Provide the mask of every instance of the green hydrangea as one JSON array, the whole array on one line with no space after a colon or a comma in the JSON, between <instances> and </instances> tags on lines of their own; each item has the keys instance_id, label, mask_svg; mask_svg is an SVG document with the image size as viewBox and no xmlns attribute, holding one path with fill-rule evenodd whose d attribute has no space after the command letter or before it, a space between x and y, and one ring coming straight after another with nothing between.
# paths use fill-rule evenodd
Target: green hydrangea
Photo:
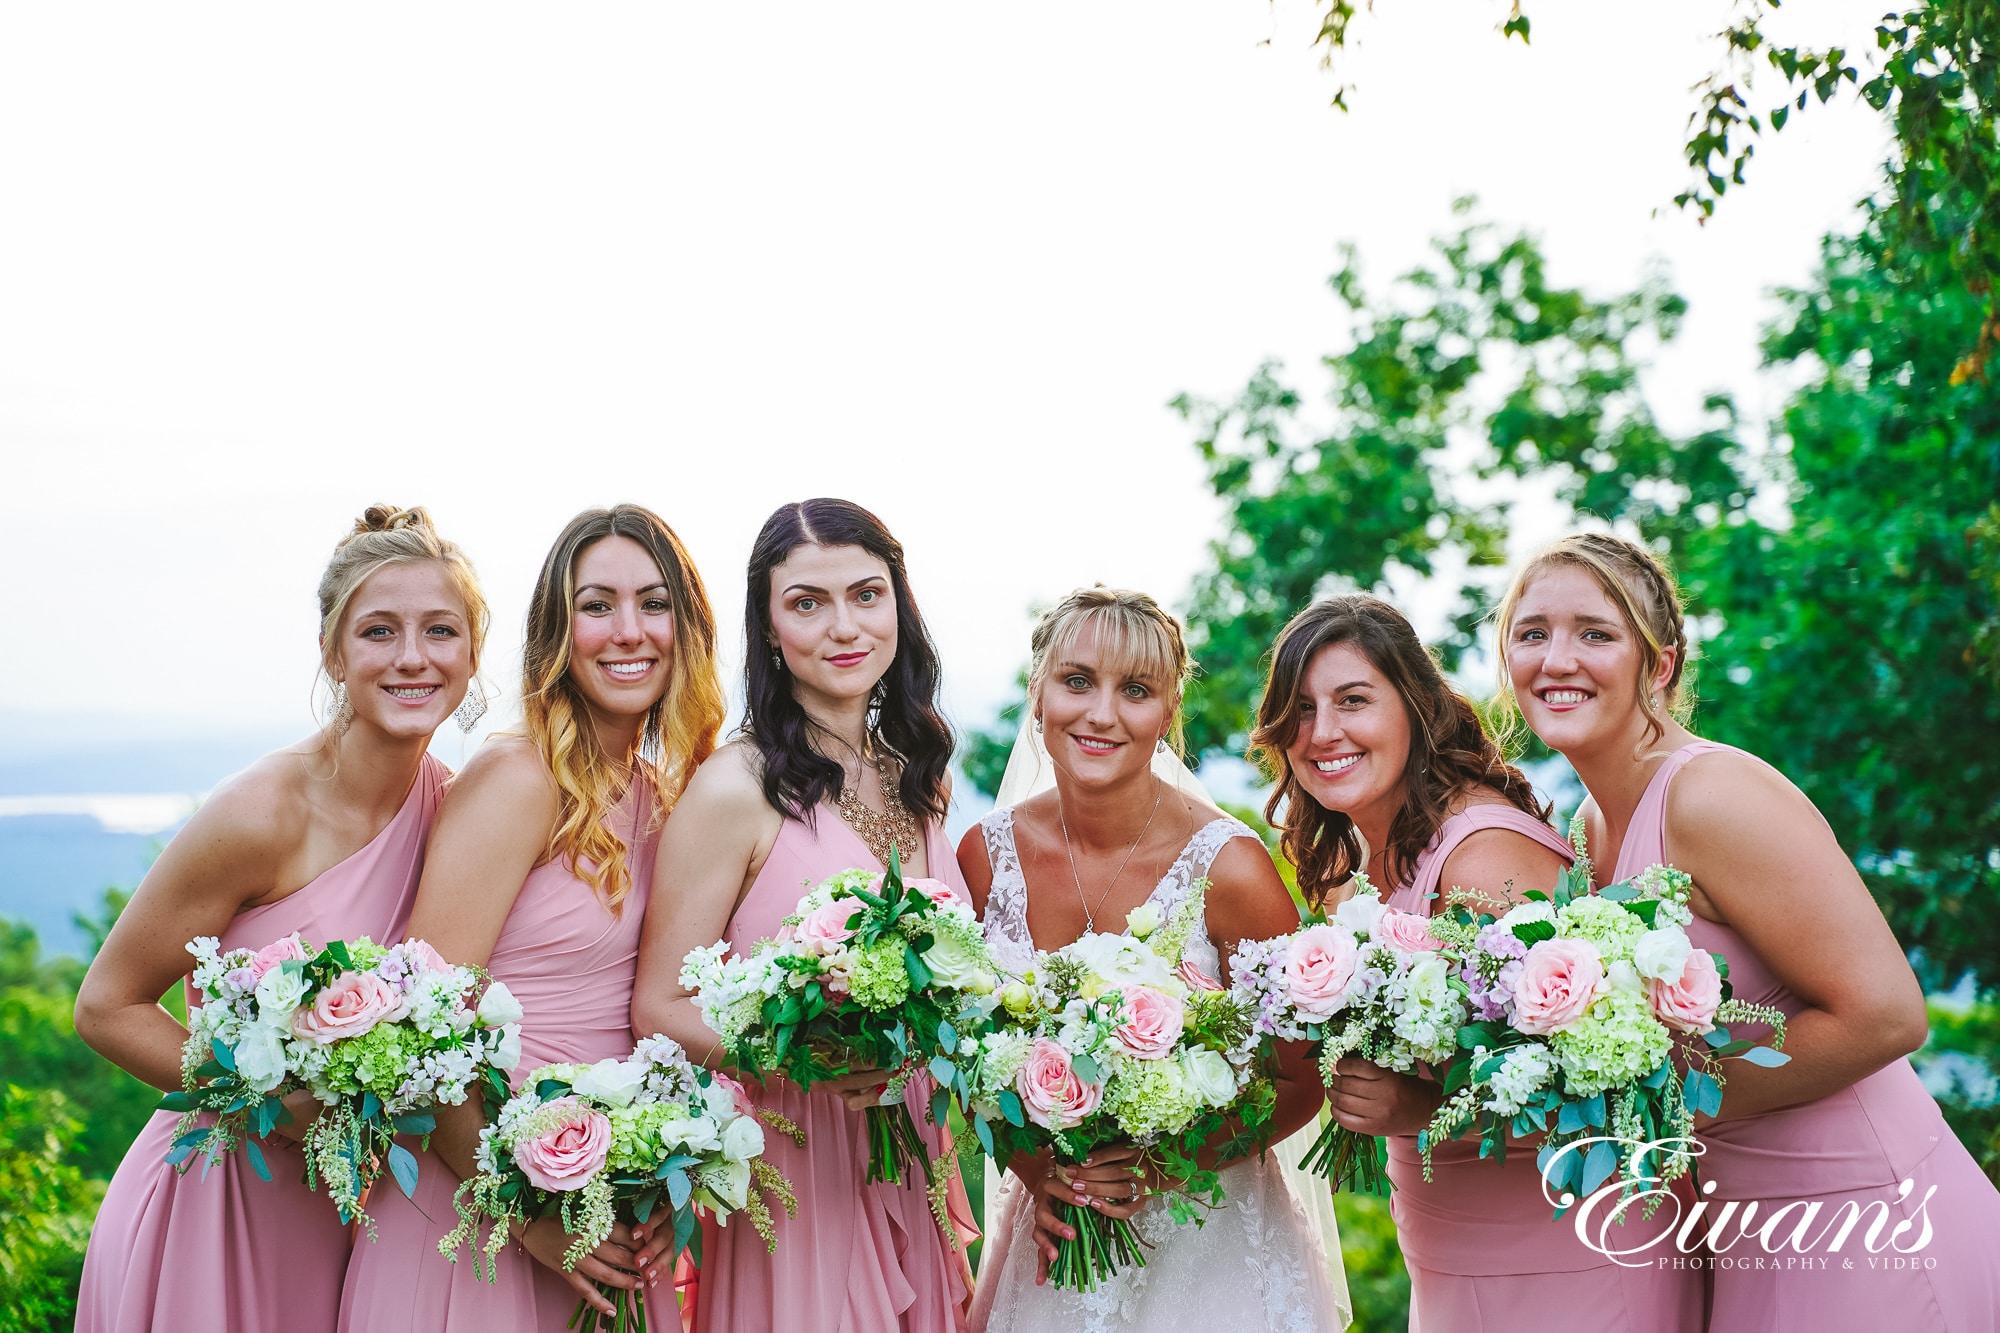
<instances>
[{"instance_id":1,"label":"green hydrangea","mask_svg":"<svg viewBox=\"0 0 2000 1333\"><path fill-rule=\"evenodd\" d=\"M1108 1087L1104 1106L1128 1135L1136 1139L1178 1130L1201 1109L1178 1060L1134 1060L1123 1061Z\"/></svg>"},{"instance_id":2,"label":"green hydrangea","mask_svg":"<svg viewBox=\"0 0 2000 1333\"><path fill-rule=\"evenodd\" d=\"M1648 931L1644 921L1617 902L1586 896L1574 900L1558 912L1558 935L1565 937L1580 937L1595 944L1608 962L1617 958L1630 959L1638 940Z\"/></svg>"},{"instance_id":3,"label":"green hydrangea","mask_svg":"<svg viewBox=\"0 0 2000 1333\"><path fill-rule=\"evenodd\" d=\"M849 987L851 997L866 1008L881 1011L900 1005L909 997L910 985L905 960L905 943L899 938L886 938L854 952Z\"/></svg>"},{"instance_id":4,"label":"green hydrangea","mask_svg":"<svg viewBox=\"0 0 2000 1333\"><path fill-rule=\"evenodd\" d=\"M1653 1016L1643 992L1618 988L1594 1002L1583 1017L1568 1030L1555 1033L1549 1040L1566 1078L1566 1091L1570 1096L1587 1097L1614 1086L1631 1082L1655 1070L1673 1047L1671 1033Z\"/></svg>"},{"instance_id":5,"label":"green hydrangea","mask_svg":"<svg viewBox=\"0 0 2000 1333\"><path fill-rule=\"evenodd\" d=\"M649 1170L657 1164L660 1141L659 1126L667 1120L686 1116L686 1110L679 1105L637 1102L624 1107L610 1108L606 1113L612 1136L607 1162L614 1170L622 1172L644 1168Z\"/></svg>"},{"instance_id":6,"label":"green hydrangea","mask_svg":"<svg viewBox=\"0 0 2000 1333\"><path fill-rule=\"evenodd\" d=\"M427 1043L421 1034L399 1024L380 1024L366 1033L329 1047L325 1078L331 1087L345 1093L372 1091L384 1097L401 1085L407 1066L427 1051Z\"/></svg>"},{"instance_id":7,"label":"green hydrangea","mask_svg":"<svg viewBox=\"0 0 2000 1333\"><path fill-rule=\"evenodd\" d=\"M372 968L387 955L387 948L376 943L364 936L348 944L348 954L357 970L366 971Z\"/></svg>"}]
</instances>

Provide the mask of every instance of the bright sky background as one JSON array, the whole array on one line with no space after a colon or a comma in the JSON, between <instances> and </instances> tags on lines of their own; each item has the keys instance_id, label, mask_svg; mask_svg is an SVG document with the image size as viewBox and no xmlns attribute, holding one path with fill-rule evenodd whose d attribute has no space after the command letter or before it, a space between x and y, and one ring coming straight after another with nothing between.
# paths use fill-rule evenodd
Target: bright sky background
<instances>
[{"instance_id":1,"label":"bright sky background","mask_svg":"<svg viewBox=\"0 0 2000 1333\"><path fill-rule=\"evenodd\" d=\"M1177 391L1227 397L1270 355L1317 391L1313 363L1342 333L1323 283L1346 239L1382 279L1417 259L1458 193L1478 193L1487 216L1541 233L1560 279L1610 289L1665 258L1694 315L1653 381L1662 415L1685 425L1704 390L1731 387L1758 413L1777 401L1754 373L1765 289L1806 276L1821 232L1846 225L1887 149L1868 114L1814 110L1758 154L1751 186L1704 229L1671 208L1690 86L1711 67L1725 4L1532 0L1533 47L1500 41L1501 3L1383 0L1358 22L1352 115L1335 112L1299 0L724 4L9 5L0 18L0 712L56 729L119 713L171 728L306 726L316 624L311 593L330 547L367 502L424 503L477 561L497 610L492 674L511 685L525 598L546 545L577 508L629 498L659 510L691 545L736 645L749 542L777 503L830 492L868 504L900 535L947 665L948 703L962 725L984 721L1025 657L1029 606L1100 578L1180 600L1217 525L1185 425L1164 406ZM1864 38L1880 1L1826 0L1805 16L1817 38Z\"/></svg>"}]
</instances>

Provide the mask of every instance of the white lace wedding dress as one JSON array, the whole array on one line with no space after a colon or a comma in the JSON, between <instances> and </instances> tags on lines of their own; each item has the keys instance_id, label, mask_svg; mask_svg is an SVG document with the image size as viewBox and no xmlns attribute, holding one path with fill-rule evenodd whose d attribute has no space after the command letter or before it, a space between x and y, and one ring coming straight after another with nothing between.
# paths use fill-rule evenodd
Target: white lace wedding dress
<instances>
[{"instance_id":1,"label":"white lace wedding dress","mask_svg":"<svg viewBox=\"0 0 2000 1333\"><path fill-rule=\"evenodd\" d=\"M988 1203L989 1226L972 1313L974 1333L1069 1333L1211 1333L1220 1326L1241 1333L1335 1333L1347 1319L1329 1284L1326 1255L1274 1154L1237 1162L1219 1173L1228 1201L1206 1215L1203 1226L1175 1224L1164 1200L1150 1200L1132 1220L1147 1248L1145 1267L1127 1267L1094 1292L1080 1293L1035 1284L1032 1201L1015 1175L1007 1172L997 1205ZM997 956L1008 966L1025 966L1035 952L1026 921L1026 888L1014 842L1011 807L989 815L981 824L993 873L983 928ZM1256 836L1236 819L1222 818L1200 828L1147 899L1165 915L1182 901L1229 839ZM1187 958L1211 976L1220 976L1219 956L1203 925L1188 945Z\"/></svg>"}]
</instances>

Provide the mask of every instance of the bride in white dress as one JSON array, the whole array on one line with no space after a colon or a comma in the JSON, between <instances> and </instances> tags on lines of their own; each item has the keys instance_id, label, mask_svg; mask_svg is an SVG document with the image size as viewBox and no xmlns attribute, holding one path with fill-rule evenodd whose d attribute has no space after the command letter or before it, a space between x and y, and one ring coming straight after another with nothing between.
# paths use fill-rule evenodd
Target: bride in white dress
<instances>
[{"instance_id":1,"label":"bride in white dress","mask_svg":"<svg viewBox=\"0 0 2000 1333\"><path fill-rule=\"evenodd\" d=\"M1036 949L1060 948L1090 931L1118 931L1131 911L1149 902L1165 917L1202 878L1210 881L1203 922L1185 957L1210 977L1222 979L1236 943L1296 929L1297 913L1263 845L1246 826L1215 808L1191 780L1179 784L1154 770L1184 774L1167 749L1190 664L1178 624L1148 596L1099 588L1077 591L1043 616L1035 631L1029 698L1035 732L1010 763L1010 780L1024 761L1050 764L1055 785L990 815L962 841L958 857L991 943L1004 964L1023 967ZM1222 1320L1233 1330L1331 1333L1347 1323L1344 1283L1337 1298L1320 1230L1290 1184L1277 1153L1237 1161L1219 1170L1227 1200L1198 1226L1175 1224L1164 1200L1148 1196L1138 1149L1102 1146L1081 1166L1056 1167L1048 1157L1012 1162L995 1201L989 1177L988 1230L971 1318L974 1333L1210 1331ZM1045 1282L1061 1227L1052 1205L1056 1198L1131 1221L1147 1248L1145 1266L1127 1266L1093 1292L1067 1292ZM1307 1052L1283 1051L1273 1137L1281 1139L1310 1124L1324 1095Z\"/></svg>"}]
</instances>

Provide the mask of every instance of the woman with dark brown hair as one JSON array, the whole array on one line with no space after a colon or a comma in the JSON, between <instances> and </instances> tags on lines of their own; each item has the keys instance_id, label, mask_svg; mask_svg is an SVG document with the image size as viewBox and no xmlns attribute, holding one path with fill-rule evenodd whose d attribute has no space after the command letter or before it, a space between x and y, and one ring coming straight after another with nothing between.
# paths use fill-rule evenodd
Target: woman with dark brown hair
<instances>
[{"instance_id":1,"label":"woman with dark brown hair","mask_svg":"<svg viewBox=\"0 0 2000 1333\"><path fill-rule=\"evenodd\" d=\"M1308 903L1324 908L1351 895L1353 874L1365 868L1390 908L1431 916L1460 888L1498 912L1529 889L1549 888L1571 859L1568 848L1546 823L1550 809L1487 735L1471 703L1452 688L1404 615L1373 596L1345 596L1315 602L1291 621L1279 637L1253 740L1253 753L1279 781L1267 807ZM1327 1101L1335 1120L1353 1132L1387 1137L1394 1217L1412 1284L1412 1330L1580 1329L1667 1333L1699 1328L1702 1312L1700 1275L1684 1270L1622 1267L1582 1243L1569 1221L1553 1221L1531 1150L1525 1146L1501 1163L1480 1160L1476 1141L1436 1144L1431 1182L1424 1181L1416 1140L1440 1101L1439 1084L1350 1057L1341 1061Z\"/></svg>"}]
</instances>

